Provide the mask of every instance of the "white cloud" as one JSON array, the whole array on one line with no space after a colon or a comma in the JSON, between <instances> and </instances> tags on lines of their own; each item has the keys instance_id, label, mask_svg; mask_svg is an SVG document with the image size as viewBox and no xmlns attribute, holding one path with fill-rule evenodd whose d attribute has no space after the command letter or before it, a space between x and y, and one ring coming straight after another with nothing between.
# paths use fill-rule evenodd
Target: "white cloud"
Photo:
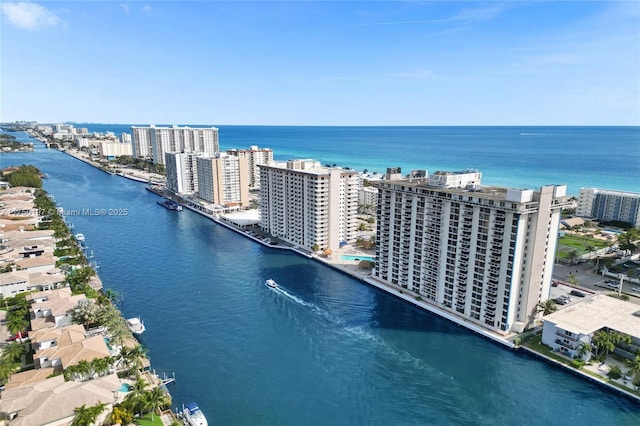
<instances>
[{"instance_id":1,"label":"white cloud","mask_svg":"<svg viewBox=\"0 0 640 426\"><path fill-rule=\"evenodd\" d=\"M129 14L130 9L128 4L124 3L121 3L120 5L126 14Z\"/></svg>"},{"instance_id":2,"label":"white cloud","mask_svg":"<svg viewBox=\"0 0 640 426\"><path fill-rule=\"evenodd\" d=\"M2 3L1 8L2 14L6 16L9 22L15 26L22 29L33 30L57 26L67 24L53 12L38 4L29 2L12 2L10 3Z\"/></svg>"},{"instance_id":3,"label":"white cloud","mask_svg":"<svg viewBox=\"0 0 640 426\"><path fill-rule=\"evenodd\" d=\"M152 10L152 7L149 5L144 5L141 9L142 12L148 15L150 15Z\"/></svg>"}]
</instances>

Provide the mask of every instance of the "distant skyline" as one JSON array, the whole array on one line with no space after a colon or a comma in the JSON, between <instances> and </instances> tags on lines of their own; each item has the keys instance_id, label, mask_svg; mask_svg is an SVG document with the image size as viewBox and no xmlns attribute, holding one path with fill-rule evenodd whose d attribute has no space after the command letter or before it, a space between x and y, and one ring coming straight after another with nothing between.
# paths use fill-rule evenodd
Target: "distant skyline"
<instances>
[{"instance_id":1,"label":"distant skyline","mask_svg":"<svg viewBox=\"0 0 640 426\"><path fill-rule=\"evenodd\" d=\"M166 123L207 123L221 125L640 125L640 1L570 1L446 2L397 1L260 1L238 2L212 1L46 1L14 2L0 2L0 121L33 120L41 122Z\"/></svg>"}]
</instances>

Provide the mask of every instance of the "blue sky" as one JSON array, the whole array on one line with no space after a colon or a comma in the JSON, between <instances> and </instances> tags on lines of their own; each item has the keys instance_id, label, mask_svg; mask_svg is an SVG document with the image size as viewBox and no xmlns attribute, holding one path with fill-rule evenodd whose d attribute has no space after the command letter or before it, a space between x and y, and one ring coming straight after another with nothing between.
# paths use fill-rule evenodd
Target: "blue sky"
<instances>
[{"instance_id":1,"label":"blue sky","mask_svg":"<svg viewBox=\"0 0 640 426\"><path fill-rule=\"evenodd\" d=\"M26 120L119 123L185 123L293 125L640 125L640 2L569 1L447 2L398 1L259 1L243 2L203 1L44 1L14 2L1 0L0 67L0 121Z\"/></svg>"}]
</instances>

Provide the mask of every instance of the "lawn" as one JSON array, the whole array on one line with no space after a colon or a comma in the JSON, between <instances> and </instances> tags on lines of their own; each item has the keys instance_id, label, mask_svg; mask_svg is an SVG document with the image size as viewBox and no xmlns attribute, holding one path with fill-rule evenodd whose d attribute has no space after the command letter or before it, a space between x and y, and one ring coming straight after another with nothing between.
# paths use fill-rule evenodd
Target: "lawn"
<instances>
[{"instance_id":1,"label":"lawn","mask_svg":"<svg viewBox=\"0 0 640 426\"><path fill-rule=\"evenodd\" d=\"M598 239L566 234L559 238L558 245L559 243L558 257L563 258L578 257L589 252L591 246L594 250L606 247L608 243Z\"/></svg>"},{"instance_id":2,"label":"lawn","mask_svg":"<svg viewBox=\"0 0 640 426\"><path fill-rule=\"evenodd\" d=\"M142 426L163 426L163 423L160 416L156 414L154 416L153 422L151 419L151 413L147 413L140 419L134 419L135 423Z\"/></svg>"}]
</instances>

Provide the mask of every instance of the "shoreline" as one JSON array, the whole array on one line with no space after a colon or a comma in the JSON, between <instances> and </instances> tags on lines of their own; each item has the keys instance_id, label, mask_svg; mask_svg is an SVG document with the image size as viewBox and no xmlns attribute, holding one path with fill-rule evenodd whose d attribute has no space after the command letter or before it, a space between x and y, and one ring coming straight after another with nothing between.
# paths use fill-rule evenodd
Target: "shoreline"
<instances>
[{"instance_id":1,"label":"shoreline","mask_svg":"<svg viewBox=\"0 0 640 426\"><path fill-rule=\"evenodd\" d=\"M275 245L269 244L249 234L244 230L223 221L201 210L195 208L188 203L183 202L182 205L188 209L203 216L224 227L256 242L266 247L282 250L288 250L320 263L361 282L374 287L396 298L400 299L437 316L484 338L488 341L506 348L511 349L520 354L524 354L563 369L567 372L576 375L593 383L604 387L608 391L623 396L640 404L640 397L636 395L567 365L525 346L515 344L513 340L520 335L512 334L507 337L501 336L484 329L466 320L444 311L421 300L417 300L415 295L404 293L404 289L391 286L369 277L369 273L364 270L360 271L349 269L350 265L358 269L357 265L332 262L315 254L311 254L292 246L287 243ZM148 186L152 179L138 178L119 173L115 173L115 175L141 183L146 184L145 189L163 198L181 201L182 197L173 193L170 199L167 193ZM106 173L111 174L94 163L89 159L85 159L67 151L62 151L73 157ZM149 173L138 171L143 175Z\"/></svg>"}]
</instances>

